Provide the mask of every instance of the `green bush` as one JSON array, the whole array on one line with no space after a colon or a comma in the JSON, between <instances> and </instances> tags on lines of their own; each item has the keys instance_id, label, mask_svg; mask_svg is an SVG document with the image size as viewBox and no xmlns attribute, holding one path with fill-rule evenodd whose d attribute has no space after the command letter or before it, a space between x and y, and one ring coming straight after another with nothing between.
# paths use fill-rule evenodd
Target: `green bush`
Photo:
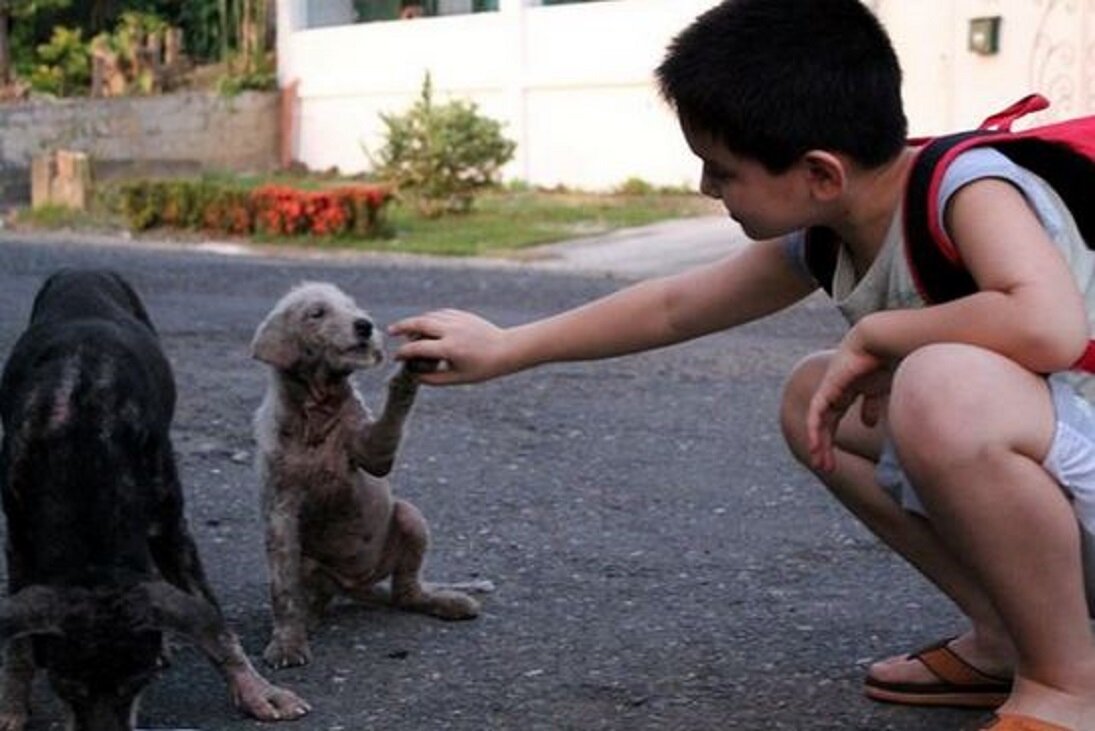
<instances>
[{"instance_id":1,"label":"green bush","mask_svg":"<svg viewBox=\"0 0 1095 731\"><path fill-rule=\"evenodd\" d=\"M630 177L618 186L615 191L619 195L633 195L638 196L649 195L655 192L654 186L648 182L638 177Z\"/></svg>"},{"instance_id":2,"label":"green bush","mask_svg":"<svg viewBox=\"0 0 1095 731\"><path fill-rule=\"evenodd\" d=\"M134 231L143 231L158 227L166 227L189 230L205 229L220 233L245 233L251 227L251 215L246 199L247 193L235 187L204 181L141 180L123 184L118 189L116 200L120 212Z\"/></svg>"},{"instance_id":3,"label":"green bush","mask_svg":"<svg viewBox=\"0 0 1095 731\"><path fill-rule=\"evenodd\" d=\"M501 167L512 159L516 144L502 136L500 123L480 114L475 103L456 100L442 105L434 104L431 78L427 73L419 98L405 114L380 114L384 125L386 142L373 160L376 174L395 187L399 195L409 200L422 215L429 217L470 210L477 192L495 183Z\"/></svg>"},{"instance_id":4,"label":"green bush","mask_svg":"<svg viewBox=\"0 0 1095 731\"><path fill-rule=\"evenodd\" d=\"M79 93L85 93L89 86L91 73L89 44L82 40L82 31L58 26L53 29L53 33L49 43L38 46L36 55L37 61L29 74L29 83L35 91L61 96L68 96Z\"/></svg>"}]
</instances>

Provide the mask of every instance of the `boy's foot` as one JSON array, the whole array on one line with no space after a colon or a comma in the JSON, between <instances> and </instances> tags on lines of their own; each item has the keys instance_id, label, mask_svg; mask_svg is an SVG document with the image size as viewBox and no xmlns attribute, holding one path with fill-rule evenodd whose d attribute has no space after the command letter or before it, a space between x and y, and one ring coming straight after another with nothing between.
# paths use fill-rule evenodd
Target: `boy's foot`
<instances>
[{"instance_id":1,"label":"boy's foot","mask_svg":"<svg viewBox=\"0 0 1095 731\"><path fill-rule=\"evenodd\" d=\"M1044 721L1031 717L1012 714L997 714L994 720L988 725L983 727L981 731L1072 731L1066 727Z\"/></svg>"},{"instance_id":2,"label":"boy's foot","mask_svg":"<svg viewBox=\"0 0 1095 731\"><path fill-rule=\"evenodd\" d=\"M1020 676L1015 683L1013 692L1007 703L997 713L997 721L985 727L982 731L1073 731L1086 731L1095 728L1095 693L1088 691L1066 692Z\"/></svg>"},{"instance_id":3,"label":"boy's foot","mask_svg":"<svg viewBox=\"0 0 1095 731\"><path fill-rule=\"evenodd\" d=\"M1005 669L1003 664L977 654L971 632L956 638L949 638L908 655L890 658L871 665L865 684L865 694L874 700L909 705L919 705L988 708L998 707L1006 701L1011 690L1010 670Z\"/></svg>"}]
</instances>

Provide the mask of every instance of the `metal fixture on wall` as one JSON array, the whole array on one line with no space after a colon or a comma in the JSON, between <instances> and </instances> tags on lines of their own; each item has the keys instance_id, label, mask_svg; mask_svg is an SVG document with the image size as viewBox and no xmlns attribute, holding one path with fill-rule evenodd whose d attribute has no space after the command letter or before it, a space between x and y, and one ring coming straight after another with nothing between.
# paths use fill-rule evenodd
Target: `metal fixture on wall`
<instances>
[{"instance_id":1,"label":"metal fixture on wall","mask_svg":"<svg viewBox=\"0 0 1095 731\"><path fill-rule=\"evenodd\" d=\"M968 30L968 50L979 55L994 55L999 52L1001 16L970 18Z\"/></svg>"}]
</instances>

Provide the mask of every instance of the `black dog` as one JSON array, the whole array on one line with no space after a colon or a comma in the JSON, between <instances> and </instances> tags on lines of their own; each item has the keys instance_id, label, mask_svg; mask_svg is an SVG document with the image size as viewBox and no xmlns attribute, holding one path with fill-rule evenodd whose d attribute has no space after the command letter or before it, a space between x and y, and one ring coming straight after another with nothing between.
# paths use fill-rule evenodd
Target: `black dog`
<instances>
[{"instance_id":1,"label":"black dog","mask_svg":"<svg viewBox=\"0 0 1095 731\"><path fill-rule=\"evenodd\" d=\"M67 728L88 731L133 729L139 695L162 665L163 631L176 633L195 641L225 677L235 704L261 720L294 719L308 712L307 704L290 691L273 686L257 674L223 617L205 578L195 544L188 532L169 432L175 405L174 378L147 313L134 290L117 273L68 270L51 275L36 295L29 326L14 347L0 381L0 416L4 429L0 460L0 487L8 530L9 597L0 602L0 640L9 640L0 699L0 730L17 731L25 724L35 666L43 668L66 709Z\"/></svg>"}]
</instances>

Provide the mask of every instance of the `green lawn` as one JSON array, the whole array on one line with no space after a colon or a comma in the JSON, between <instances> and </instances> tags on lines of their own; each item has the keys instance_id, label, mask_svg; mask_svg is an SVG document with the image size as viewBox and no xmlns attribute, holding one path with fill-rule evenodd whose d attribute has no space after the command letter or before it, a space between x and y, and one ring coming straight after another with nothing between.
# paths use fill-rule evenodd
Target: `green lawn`
<instances>
[{"instance_id":1,"label":"green lawn","mask_svg":"<svg viewBox=\"0 0 1095 731\"><path fill-rule=\"evenodd\" d=\"M620 228L638 226L669 219L722 213L718 204L699 195L680 192L653 192L638 194L603 194L531 190L507 191L482 194L471 212L430 219L419 216L411 208L393 203L386 210L388 226L385 237L360 240L305 237L262 239L261 244L385 251L460 257L486 255L503 256L534 245L606 233ZM35 211L24 210L17 216L16 224L27 228L114 231L122 227L119 216L105 213L74 213L52 207ZM195 233L157 230L144 235L157 238L174 237L185 241L194 240Z\"/></svg>"},{"instance_id":2,"label":"green lawn","mask_svg":"<svg viewBox=\"0 0 1095 731\"><path fill-rule=\"evenodd\" d=\"M605 233L616 229L644 225L661 220L718 213L716 205L698 195L672 194L625 195L530 192L491 193L478 199L473 212L434 219L421 218L401 207L393 207L390 211L392 238L354 243L355 246L380 250L453 256L498 255L545 243Z\"/></svg>"}]
</instances>

